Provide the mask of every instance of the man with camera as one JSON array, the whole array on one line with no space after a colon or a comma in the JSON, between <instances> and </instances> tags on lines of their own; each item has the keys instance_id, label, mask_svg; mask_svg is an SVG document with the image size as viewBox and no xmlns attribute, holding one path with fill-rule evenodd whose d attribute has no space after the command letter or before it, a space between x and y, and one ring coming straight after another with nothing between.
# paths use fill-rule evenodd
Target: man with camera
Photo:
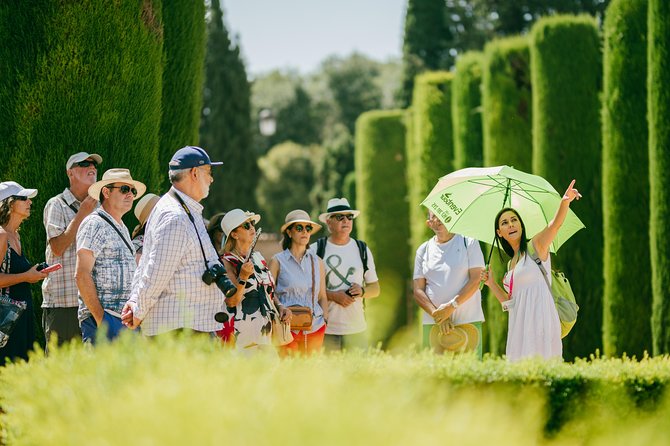
<instances>
[{"instance_id":1,"label":"man with camera","mask_svg":"<svg viewBox=\"0 0 670 446\"><path fill-rule=\"evenodd\" d=\"M152 336L174 330L191 330L195 332L211 333L221 329L223 325L215 320L215 314L225 311L223 291L233 286L225 275L225 270L218 259L218 255L210 240L202 216L203 207L199 202L207 196L213 179L211 170L213 165L221 165L221 162L213 163L206 152L199 147L187 146L175 152L169 164L169 176L172 187L157 203L148 220L145 234L143 253L133 280L131 295L122 312L123 324L134 329L141 325L143 335Z\"/></svg>"}]
</instances>

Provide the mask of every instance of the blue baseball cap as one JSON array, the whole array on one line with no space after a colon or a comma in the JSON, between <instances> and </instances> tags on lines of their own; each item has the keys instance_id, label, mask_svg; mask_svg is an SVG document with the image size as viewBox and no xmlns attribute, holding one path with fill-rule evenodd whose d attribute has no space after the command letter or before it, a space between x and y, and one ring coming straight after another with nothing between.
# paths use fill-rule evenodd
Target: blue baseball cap
<instances>
[{"instance_id":1,"label":"blue baseball cap","mask_svg":"<svg viewBox=\"0 0 670 446\"><path fill-rule=\"evenodd\" d=\"M177 151L170 160L169 165L169 170L176 170L185 169L207 165L222 165L222 162L212 162L204 149L194 146L185 146Z\"/></svg>"}]
</instances>

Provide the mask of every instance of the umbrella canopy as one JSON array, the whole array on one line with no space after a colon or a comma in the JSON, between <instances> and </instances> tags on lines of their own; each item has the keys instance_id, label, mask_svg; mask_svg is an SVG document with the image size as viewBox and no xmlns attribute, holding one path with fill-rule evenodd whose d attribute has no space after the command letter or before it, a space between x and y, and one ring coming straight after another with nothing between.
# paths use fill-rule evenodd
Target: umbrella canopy
<instances>
[{"instance_id":1,"label":"umbrella canopy","mask_svg":"<svg viewBox=\"0 0 670 446\"><path fill-rule=\"evenodd\" d=\"M553 218L561 202L562 196L542 177L522 172L507 166L499 166L487 168L467 168L456 171L439 179L436 185L422 204L436 215L450 232L465 235L491 244L495 238L495 215L504 207L514 208L520 215L525 225L527 238L531 238L544 229ZM552 252L556 252L564 242L579 230L586 227L570 209L550 248Z\"/></svg>"}]
</instances>

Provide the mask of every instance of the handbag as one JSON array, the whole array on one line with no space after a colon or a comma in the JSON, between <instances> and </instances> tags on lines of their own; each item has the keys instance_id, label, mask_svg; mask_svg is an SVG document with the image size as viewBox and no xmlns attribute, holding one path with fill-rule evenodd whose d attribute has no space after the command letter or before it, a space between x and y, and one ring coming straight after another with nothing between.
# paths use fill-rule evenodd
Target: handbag
<instances>
[{"instance_id":1,"label":"handbag","mask_svg":"<svg viewBox=\"0 0 670 446\"><path fill-rule=\"evenodd\" d=\"M291 326L291 330L296 331L310 331L313 323L313 312L315 296L315 290L314 263L313 259L310 259L311 266L312 288L312 307L300 306L298 305L288 306L292 313Z\"/></svg>"},{"instance_id":2,"label":"handbag","mask_svg":"<svg viewBox=\"0 0 670 446\"><path fill-rule=\"evenodd\" d=\"M14 300L9 297L9 287L0 289L0 348L4 347L7 343L16 323L27 307L26 302ZM9 241L5 255L0 268L0 272L9 273L10 269L10 260L11 258Z\"/></svg>"},{"instance_id":3,"label":"handbag","mask_svg":"<svg viewBox=\"0 0 670 446\"><path fill-rule=\"evenodd\" d=\"M289 344L293 341L293 336L291 332L291 326L289 323L281 321L278 316L273 318L272 325L272 341L275 346L281 346Z\"/></svg>"}]
</instances>

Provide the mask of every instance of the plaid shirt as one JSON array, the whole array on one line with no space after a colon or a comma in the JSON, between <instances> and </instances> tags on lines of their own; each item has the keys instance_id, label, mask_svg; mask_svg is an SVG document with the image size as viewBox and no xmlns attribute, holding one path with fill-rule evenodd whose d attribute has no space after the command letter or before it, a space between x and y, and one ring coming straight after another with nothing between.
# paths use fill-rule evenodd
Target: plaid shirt
<instances>
[{"instance_id":1,"label":"plaid shirt","mask_svg":"<svg viewBox=\"0 0 670 446\"><path fill-rule=\"evenodd\" d=\"M208 262L218 262L218 256L208 236L201 213L204 207L188 196L178 191L174 187L157 202L148 221L144 239L143 253L133 280L131 295L129 300L134 316L142 320L142 333L149 336L180 328L189 328L197 331L210 332L222 329L222 324L215 321L214 316L217 312L224 311L224 295L215 284L209 286L203 282L201 278L205 270L204 262L199 242L193 225L182 207L173 194L177 193L182 199L194 218Z\"/></svg>"},{"instance_id":2,"label":"plaid shirt","mask_svg":"<svg viewBox=\"0 0 670 446\"><path fill-rule=\"evenodd\" d=\"M49 240L63 234L76 215L75 208L78 212L80 203L67 187L63 192L50 199L45 206L43 214L43 221L46 232L47 243L45 253L45 259L48 264L61 263L63 267L59 271L49 274L42 284L43 303L41 307L46 308L78 307L78 291L74 277L76 261L76 240L69 246L60 257L54 255L49 244Z\"/></svg>"}]
</instances>

